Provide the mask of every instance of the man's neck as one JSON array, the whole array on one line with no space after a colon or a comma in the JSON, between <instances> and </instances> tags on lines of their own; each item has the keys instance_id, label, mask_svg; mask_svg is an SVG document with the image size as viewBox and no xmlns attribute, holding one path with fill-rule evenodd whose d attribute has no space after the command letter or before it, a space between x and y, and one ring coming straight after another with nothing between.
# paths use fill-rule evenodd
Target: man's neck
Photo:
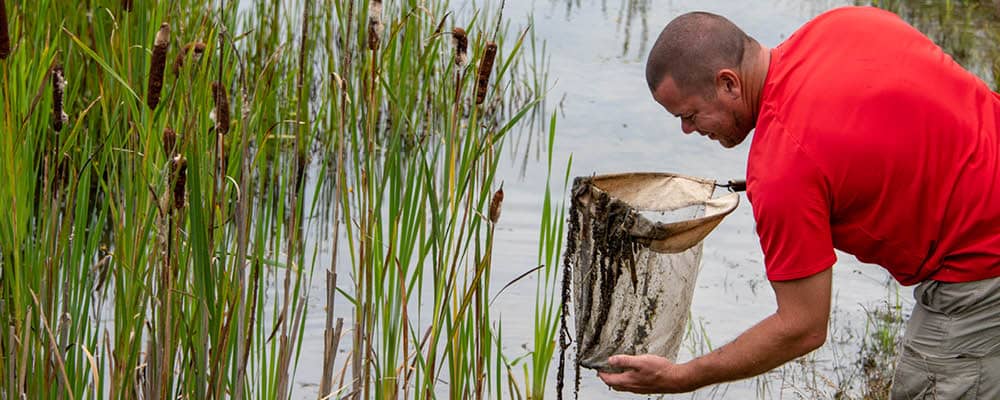
<instances>
[{"instance_id":1,"label":"man's neck","mask_svg":"<svg viewBox=\"0 0 1000 400\"><path fill-rule=\"evenodd\" d=\"M755 126L760 109L761 99L765 82L770 64L770 49L764 46L759 46L756 50L756 54L752 57L747 57L747 64L742 69L746 71L744 76L747 93L744 97L745 105L750 112L752 119L750 122Z\"/></svg>"}]
</instances>

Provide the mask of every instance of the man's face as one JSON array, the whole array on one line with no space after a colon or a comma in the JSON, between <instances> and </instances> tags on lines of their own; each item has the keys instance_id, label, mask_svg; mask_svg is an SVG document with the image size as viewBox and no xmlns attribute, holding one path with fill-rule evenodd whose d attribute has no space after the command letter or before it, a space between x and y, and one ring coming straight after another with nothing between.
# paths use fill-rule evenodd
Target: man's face
<instances>
[{"instance_id":1,"label":"man's face","mask_svg":"<svg viewBox=\"0 0 1000 400\"><path fill-rule=\"evenodd\" d=\"M722 83L710 89L713 95L710 99L701 93L687 94L680 91L672 77L667 76L653 94L654 99L670 113L681 119L681 127L683 132L687 134L697 132L719 142L724 148L731 148L741 143L747 136L752 127L746 124L747 119L742 112L743 107L741 92L738 83L734 94L732 86Z\"/></svg>"}]
</instances>

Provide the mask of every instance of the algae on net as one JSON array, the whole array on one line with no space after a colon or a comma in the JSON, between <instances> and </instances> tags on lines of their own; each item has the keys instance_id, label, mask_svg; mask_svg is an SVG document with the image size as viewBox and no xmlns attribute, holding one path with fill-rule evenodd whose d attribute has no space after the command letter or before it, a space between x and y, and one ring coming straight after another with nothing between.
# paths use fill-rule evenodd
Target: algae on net
<instances>
[{"instance_id":1,"label":"algae on net","mask_svg":"<svg viewBox=\"0 0 1000 400\"><path fill-rule=\"evenodd\" d=\"M566 320L570 300L572 268L584 268L583 281L577 284L577 309L592 310L596 300L597 312L584 316L589 322L584 326L578 323L576 329L577 354L584 353L599 345L600 335L593 332L587 332L587 326L602 327L607 323L610 314L613 294L624 270L628 270L633 290L637 290L636 258L644 245L633 239L626 228L634 223L636 212L630 205L594 187L592 178L576 178L573 185L567 235L567 245L563 261L562 313L560 336L560 359L557 381L557 392L561 399L565 370L565 351L568 346ZM575 392L578 392L581 364L578 358L575 364L576 379Z\"/></svg>"}]
</instances>

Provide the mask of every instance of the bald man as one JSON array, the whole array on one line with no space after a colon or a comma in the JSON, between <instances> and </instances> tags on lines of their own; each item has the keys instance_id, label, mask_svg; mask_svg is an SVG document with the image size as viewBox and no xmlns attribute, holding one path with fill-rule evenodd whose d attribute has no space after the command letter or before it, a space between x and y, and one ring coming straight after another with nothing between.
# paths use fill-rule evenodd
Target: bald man
<instances>
[{"instance_id":1,"label":"bald man","mask_svg":"<svg viewBox=\"0 0 1000 400\"><path fill-rule=\"evenodd\" d=\"M646 76L653 98L680 121L684 133L698 132L728 148L741 144L753 129L747 169L747 195L752 205L767 274L776 296L777 310L725 346L681 365L653 355L611 356L608 364L627 369L621 374L598 374L612 389L642 393L687 392L703 386L755 376L820 347L825 342L830 311L834 248L852 254L862 261L880 265L903 285L915 285L916 303L903 337L891 392L892 399L1000 399L1000 133L1000 97L927 38L892 13L868 7L848 7L830 11L809 22L773 50L761 45L725 18L707 13L687 13L667 24L648 57Z\"/></svg>"}]
</instances>

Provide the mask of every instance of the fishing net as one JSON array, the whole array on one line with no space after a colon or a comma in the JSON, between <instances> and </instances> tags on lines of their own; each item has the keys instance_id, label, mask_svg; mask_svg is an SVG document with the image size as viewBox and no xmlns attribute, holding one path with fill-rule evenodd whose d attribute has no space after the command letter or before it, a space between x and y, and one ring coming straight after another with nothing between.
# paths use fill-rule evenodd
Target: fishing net
<instances>
[{"instance_id":1,"label":"fishing net","mask_svg":"<svg viewBox=\"0 0 1000 400\"><path fill-rule=\"evenodd\" d=\"M739 197L734 193L712 198L717 185L714 181L663 173L629 173L578 178L574 180L564 259L562 349L569 347L565 319L568 309L566 302L571 282L575 320L576 366L578 384L580 367L620 373L607 365L608 356L618 354L656 354L674 361L685 331L693 292L702 254L702 240L738 205ZM561 397L564 355L560 359L558 388Z\"/></svg>"}]
</instances>

